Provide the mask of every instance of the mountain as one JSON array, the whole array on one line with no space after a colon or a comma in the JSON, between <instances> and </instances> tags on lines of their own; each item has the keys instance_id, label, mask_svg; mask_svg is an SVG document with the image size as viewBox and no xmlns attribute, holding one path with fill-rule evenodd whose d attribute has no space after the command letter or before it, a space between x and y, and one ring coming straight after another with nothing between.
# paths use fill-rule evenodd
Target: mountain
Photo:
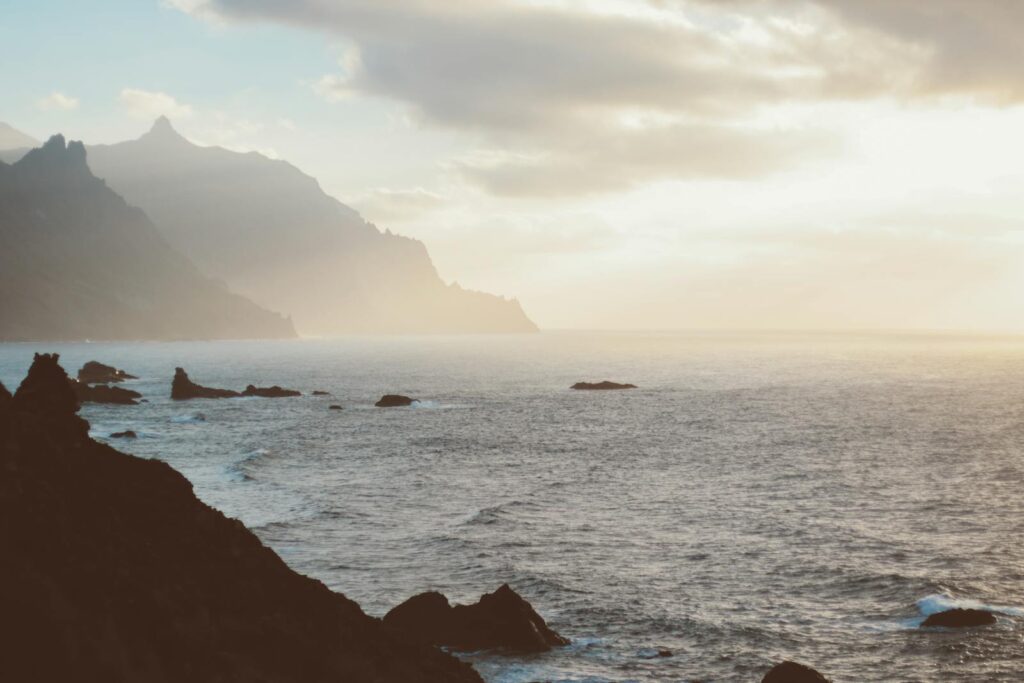
<instances>
[{"instance_id":1,"label":"mountain","mask_svg":"<svg viewBox=\"0 0 1024 683\"><path fill-rule=\"evenodd\" d=\"M3 122L0 122L0 150L23 150L36 147L40 144L39 141Z\"/></svg>"},{"instance_id":2,"label":"mountain","mask_svg":"<svg viewBox=\"0 0 1024 683\"><path fill-rule=\"evenodd\" d=\"M129 201L145 210L172 246L182 251L207 273L224 279L232 288L265 306L291 314L301 333L320 335L359 333L536 332L517 301L447 285L439 277L422 242L378 230L353 210L323 192L316 180L286 162L251 153L195 145L177 133L164 117L139 139L115 144L89 147L90 162L96 173Z\"/></svg>"},{"instance_id":3,"label":"mountain","mask_svg":"<svg viewBox=\"0 0 1024 683\"><path fill-rule=\"evenodd\" d=\"M275 338L295 336L290 321L228 291L225 286L203 275L187 258L169 246L143 212L131 206L90 172L81 142L67 143L59 134L12 165L0 163L0 340L157 339L224 338Z\"/></svg>"}]
</instances>

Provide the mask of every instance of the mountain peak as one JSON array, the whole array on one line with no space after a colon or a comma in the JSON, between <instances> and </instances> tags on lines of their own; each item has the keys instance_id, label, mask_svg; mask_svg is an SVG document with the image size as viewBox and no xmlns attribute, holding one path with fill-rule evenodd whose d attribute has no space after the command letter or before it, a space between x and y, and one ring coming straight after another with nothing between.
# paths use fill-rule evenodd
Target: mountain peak
<instances>
[{"instance_id":1,"label":"mountain peak","mask_svg":"<svg viewBox=\"0 0 1024 683\"><path fill-rule=\"evenodd\" d=\"M143 137L143 139L154 141L171 142L187 141L173 126L168 117L161 115L154 122L151 128Z\"/></svg>"},{"instance_id":2,"label":"mountain peak","mask_svg":"<svg viewBox=\"0 0 1024 683\"><path fill-rule=\"evenodd\" d=\"M23 168L46 169L48 174L58 173L62 177L83 177L93 177L86 162L86 151L82 142L78 141L67 142L62 134L58 133L52 136L40 147L29 151L16 165Z\"/></svg>"},{"instance_id":3,"label":"mountain peak","mask_svg":"<svg viewBox=\"0 0 1024 683\"><path fill-rule=\"evenodd\" d=\"M4 122L0 121L0 150L18 149L33 148L39 146L39 141L32 137L16 129Z\"/></svg>"}]
</instances>

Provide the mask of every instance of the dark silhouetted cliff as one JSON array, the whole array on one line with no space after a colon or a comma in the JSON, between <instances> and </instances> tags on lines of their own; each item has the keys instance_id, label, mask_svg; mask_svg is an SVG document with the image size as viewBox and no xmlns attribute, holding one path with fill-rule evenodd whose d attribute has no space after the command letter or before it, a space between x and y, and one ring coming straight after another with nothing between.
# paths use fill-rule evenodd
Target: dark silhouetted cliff
<instances>
[{"instance_id":1,"label":"dark silhouetted cliff","mask_svg":"<svg viewBox=\"0 0 1024 683\"><path fill-rule=\"evenodd\" d=\"M89 171L84 145L56 136L12 165L0 164L0 340L275 338L295 336L290 320L266 310L204 275L184 256L168 245L141 209L130 206Z\"/></svg>"},{"instance_id":2,"label":"dark silhouetted cliff","mask_svg":"<svg viewBox=\"0 0 1024 683\"><path fill-rule=\"evenodd\" d=\"M531 332L537 330L517 302L443 283L422 242L380 231L350 208L324 193L316 180L283 161L269 159L257 153L239 153L220 148L196 146L178 134L163 117L145 135L134 141L90 147L90 161L95 171L130 202L143 208L168 240L204 270L260 304L290 314L302 334L441 332Z\"/></svg>"},{"instance_id":3,"label":"dark silhouetted cliff","mask_svg":"<svg viewBox=\"0 0 1024 683\"><path fill-rule=\"evenodd\" d=\"M103 681L107 683L220 683L419 682L482 683L472 668L433 647L406 641L379 620L365 615L356 603L295 572L241 524L199 501L185 478L163 462L132 457L87 438L88 424L76 415L77 401L56 356L39 355L14 397L0 387L0 614L5 631L0 646L0 681Z\"/></svg>"}]
</instances>

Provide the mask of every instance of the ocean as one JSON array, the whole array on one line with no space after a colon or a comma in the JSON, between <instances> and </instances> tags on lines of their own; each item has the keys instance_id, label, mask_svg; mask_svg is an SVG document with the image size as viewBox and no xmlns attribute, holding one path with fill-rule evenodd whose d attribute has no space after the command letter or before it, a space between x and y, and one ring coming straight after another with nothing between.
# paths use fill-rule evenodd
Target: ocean
<instances>
[{"instance_id":1,"label":"ocean","mask_svg":"<svg viewBox=\"0 0 1024 683\"><path fill-rule=\"evenodd\" d=\"M135 407L84 405L93 436L138 456L165 460L189 478L199 498L242 521L299 572L318 578L378 617L414 593L439 589L454 602L474 601L507 581L573 645L527 658L478 653L465 655L489 682L755 681L782 658L807 663L836 681L1022 681L1024 672L1024 338L917 335L548 332L523 336L391 337L255 342L0 344L0 381L14 390L37 351L57 351L71 376L87 360L100 360L141 377L125 384L150 401ZM250 383L300 389L302 398L170 401L170 380L179 364L199 384L240 390ZM980 606L1000 613L996 626L959 631L917 628L927 614L954 606ZM635 391L571 392L571 383L606 379L640 385ZM388 392L421 399L413 408L376 409L372 403ZM108 438L124 428L139 432L135 441Z\"/></svg>"}]
</instances>

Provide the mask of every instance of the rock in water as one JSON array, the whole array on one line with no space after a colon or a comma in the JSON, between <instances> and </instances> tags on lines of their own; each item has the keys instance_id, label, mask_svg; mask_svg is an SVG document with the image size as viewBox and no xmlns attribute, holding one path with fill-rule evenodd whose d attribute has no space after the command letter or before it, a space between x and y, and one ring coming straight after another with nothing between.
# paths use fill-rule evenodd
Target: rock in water
<instances>
[{"instance_id":1,"label":"rock in water","mask_svg":"<svg viewBox=\"0 0 1024 683\"><path fill-rule=\"evenodd\" d=\"M579 382L573 385L570 389L579 390L615 390L634 389L638 386L631 384L622 384L609 381L605 381L595 383Z\"/></svg>"},{"instance_id":2,"label":"rock in water","mask_svg":"<svg viewBox=\"0 0 1024 683\"><path fill-rule=\"evenodd\" d=\"M312 393L313 396L328 396L332 395L329 392L321 390L314 390Z\"/></svg>"},{"instance_id":3,"label":"rock in water","mask_svg":"<svg viewBox=\"0 0 1024 683\"><path fill-rule=\"evenodd\" d=\"M996 624L996 618L991 612L983 610L955 608L929 615L921 625L925 627L936 627L961 628Z\"/></svg>"},{"instance_id":4,"label":"rock in water","mask_svg":"<svg viewBox=\"0 0 1024 683\"><path fill-rule=\"evenodd\" d=\"M122 370L94 361L89 361L84 364L78 372L77 377L78 381L86 384L103 383L117 383L129 379L137 379L137 377L129 374Z\"/></svg>"},{"instance_id":5,"label":"rock in water","mask_svg":"<svg viewBox=\"0 0 1024 683\"><path fill-rule=\"evenodd\" d=\"M384 618L385 625L391 626L422 642L462 650L498 649L522 653L547 651L556 646L568 645L570 641L553 631L527 601L505 584L493 593L482 596L476 604L451 606L444 595L436 592L428 592L413 597L390 611Z\"/></svg>"},{"instance_id":6,"label":"rock in water","mask_svg":"<svg viewBox=\"0 0 1024 683\"><path fill-rule=\"evenodd\" d=\"M187 374L182 368L178 367L175 371L175 375L172 382L171 397L174 400L186 400L200 398L222 398L237 397L242 395L235 391L223 389L211 388L201 386L194 383L190 380Z\"/></svg>"},{"instance_id":7,"label":"rock in water","mask_svg":"<svg viewBox=\"0 0 1024 683\"><path fill-rule=\"evenodd\" d=\"M56 356L39 355L13 398L0 391L0 601L4 627L0 681L218 682L335 683L342 681L385 683L483 683L470 666L435 648L404 639L342 595L292 570L238 521L230 519L196 498L188 481L164 462L129 456L88 438L88 424L76 415L77 401Z\"/></svg>"},{"instance_id":8,"label":"rock in water","mask_svg":"<svg viewBox=\"0 0 1024 683\"><path fill-rule=\"evenodd\" d=\"M119 387L100 384L94 386L75 380L68 380L80 402L126 405L137 405L136 399L141 398L141 393Z\"/></svg>"},{"instance_id":9,"label":"rock in water","mask_svg":"<svg viewBox=\"0 0 1024 683\"><path fill-rule=\"evenodd\" d=\"M288 397L292 397L301 396L301 392L296 390L286 389L276 385L269 387L257 387L250 384L246 388L242 393L243 396L256 396L269 398Z\"/></svg>"},{"instance_id":10,"label":"rock in water","mask_svg":"<svg viewBox=\"0 0 1024 683\"><path fill-rule=\"evenodd\" d=\"M798 663L790 661L785 661L773 667L763 678L761 683L830 683L828 679L814 669Z\"/></svg>"},{"instance_id":11,"label":"rock in water","mask_svg":"<svg viewBox=\"0 0 1024 683\"><path fill-rule=\"evenodd\" d=\"M341 410L343 409L342 405L334 404L329 406L329 410Z\"/></svg>"},{"instance_id":12,"label":"rock in water","mask_svg":"<svg viewBox=\"0 0 1024 683\"><path fill-rule=\"evenodd\" d=\"M375 407L403 407L408 406L417 401L416 399L401 395L384 395L379 401L375 403Z\"/></svg>"},{"instance_id":13,"label":"rock in water","mask_svg":"<svg viewBox=\"0 0 1024 683\"><path fill-rule=\"evenodd\" d=\"M137 438L137 433L132 430L126 430L124 431L111 433L110 436L112 438L129 438L133 439Z\"/></svg>"}]
</instances>

